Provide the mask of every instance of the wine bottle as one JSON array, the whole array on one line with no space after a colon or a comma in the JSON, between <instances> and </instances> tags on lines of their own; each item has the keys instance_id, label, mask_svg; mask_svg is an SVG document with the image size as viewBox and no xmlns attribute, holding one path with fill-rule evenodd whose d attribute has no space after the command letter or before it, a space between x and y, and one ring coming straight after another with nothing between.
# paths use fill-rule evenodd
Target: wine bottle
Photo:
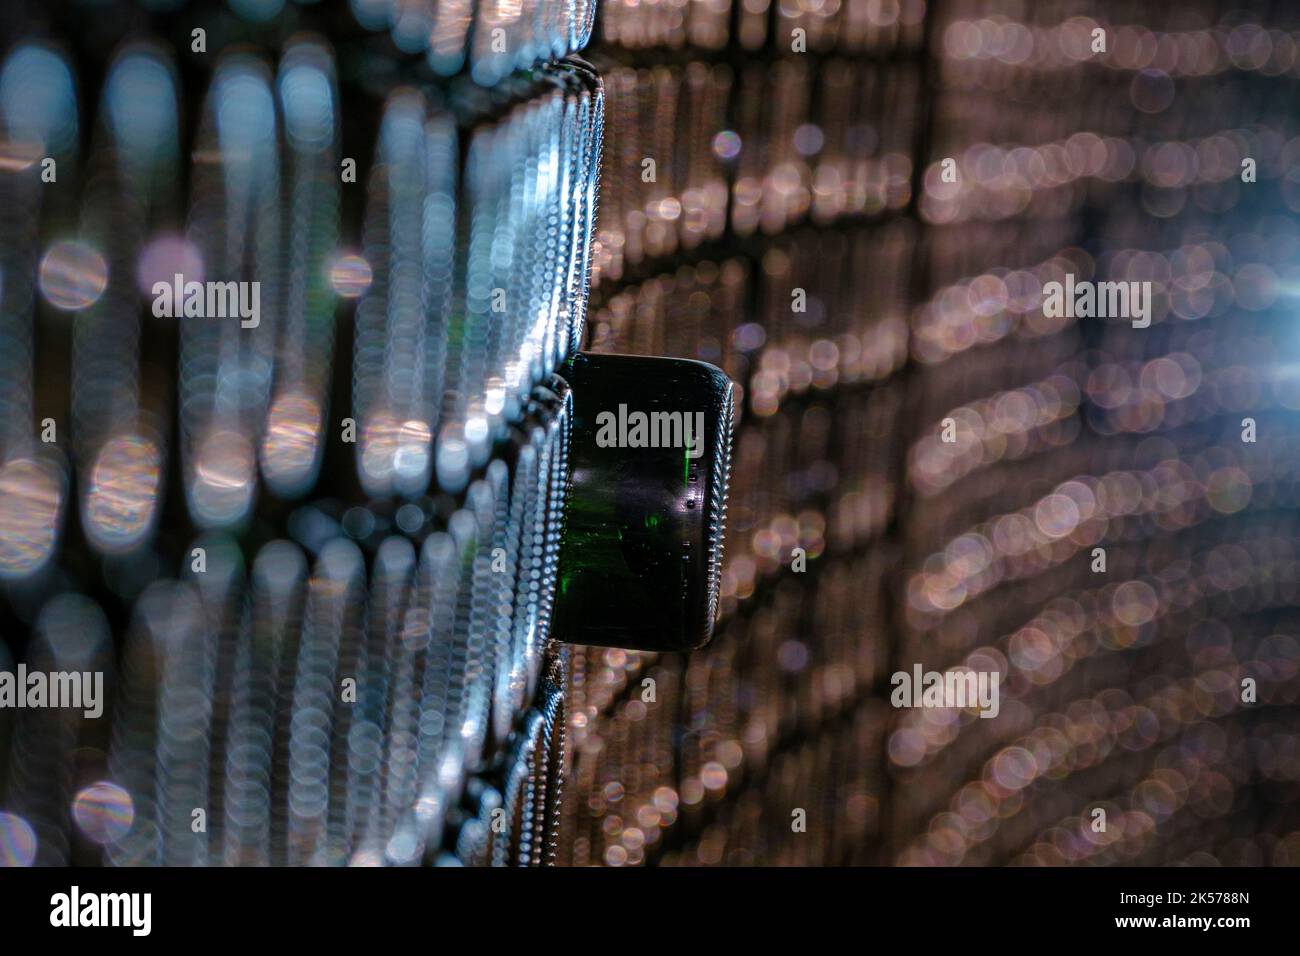
<instances>
[{"instance_id":1,"label":"wine bottle","mask_svg":"<svg viewBox=\"0 0 1300 956\"><path fill-rule=\"evenodd\" d=\"M732 428L733 393L731 381L720 369L700 361L578 352L561 371L572 387L573 410L569 471L552 635L562 641L656 651L694 649L710 641L717 609Z\"/></svg>"}]
</instances>

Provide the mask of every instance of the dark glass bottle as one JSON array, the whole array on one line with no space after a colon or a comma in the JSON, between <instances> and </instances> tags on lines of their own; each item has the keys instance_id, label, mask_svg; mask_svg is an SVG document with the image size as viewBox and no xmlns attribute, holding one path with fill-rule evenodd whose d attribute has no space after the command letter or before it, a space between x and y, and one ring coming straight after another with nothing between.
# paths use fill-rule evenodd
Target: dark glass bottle
<instances>
[{"instance_id":1,"label":"dark glass bottle","mask_svg":"<svg viewBox=\"0 0 1300 956\"><path fill-rule=\"evenodd\" d=\"M633 356L578 353L561 371L572 387L573 411L565 521L559 565L553 636L568 642L661 651L698 648L710 640L716 615L732 432L732 383L719 368L697 361Z\"/></svg>"}]
</instances>

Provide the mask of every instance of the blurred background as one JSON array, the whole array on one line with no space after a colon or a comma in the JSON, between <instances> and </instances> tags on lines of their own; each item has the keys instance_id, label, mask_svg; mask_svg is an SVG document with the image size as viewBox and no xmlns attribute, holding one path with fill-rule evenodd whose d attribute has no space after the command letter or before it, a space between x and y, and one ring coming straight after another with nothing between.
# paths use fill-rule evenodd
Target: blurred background
<instances>
[{"instance_id":1,"label":"blurred background","mask_svg":"<svg viewBox=\"0 0 1300 956\"><path fill-rule=\"evenodd\" d=\"M1014 0L320 0L11 0L0 12L0 668L104 673L106 711L0 708L0 865L917 865L1300 864L1300 565L1298 558L1300 187L1300 12L1281 2ZM559 370L575 349L699 358L727 371L738 396L718 630L710 647L686 656L568 645L552 628L571 401ZM891 707L891 675L917 667L998 673L1000 713ZM1150 282L1150 323L1048 314L1044 285L1074 280ZM158 315L153 289L174 278L260 283L259 321Z\"/></svg>"}]
</instances>

